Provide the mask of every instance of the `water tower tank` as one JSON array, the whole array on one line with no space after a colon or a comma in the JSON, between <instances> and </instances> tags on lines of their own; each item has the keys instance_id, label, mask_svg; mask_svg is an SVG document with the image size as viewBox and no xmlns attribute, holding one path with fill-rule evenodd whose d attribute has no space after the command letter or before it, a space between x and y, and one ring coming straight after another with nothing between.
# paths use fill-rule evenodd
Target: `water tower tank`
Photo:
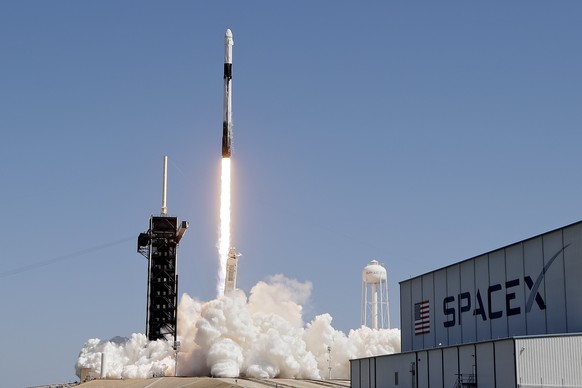
<instances>
[{"instance_id":1,"label":"water tower tank","mask_svg":"<svg viewBox=\"0 0 582 388\"><path fill-rule=\"evenodd\" d=\"M378 260L373 260L366 266L365 266L362 272L362 278L364 283L371 284L378 284L382 282L387 280L387 273L385 268L379 264Z\"/></svg>"},{"instance_id":2,"label":"water tower tank","mask_svg":"<svg viewBox=\"0 0 582 388\"><path fill-rule=\"evenodd\" d=\"M387 279L387 270L376 260L372 260L362 271L362 298L361 325L368 326L373 329L384 328L390 328L388 296Z\"/></svg>"}]
</instances>

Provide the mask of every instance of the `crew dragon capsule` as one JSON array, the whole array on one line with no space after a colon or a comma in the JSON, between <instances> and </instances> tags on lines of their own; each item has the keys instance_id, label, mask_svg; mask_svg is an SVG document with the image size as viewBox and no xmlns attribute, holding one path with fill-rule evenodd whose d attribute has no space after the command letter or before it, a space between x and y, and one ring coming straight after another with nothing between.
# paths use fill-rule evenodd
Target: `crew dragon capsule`
<instances>
[{"instance_id":1,"label":"crew dragon capsule","mask_svg":"<svg viewBox=\"0 0 582 388\"><path fill-rule=\"evenodd\" d=\"M223 121L222 150L222 158L231 158L232 130L232 58L233 36L231 30L227 28L225 35L225 49L224 72L224 98Z\"/></svg>"}]
</instances>

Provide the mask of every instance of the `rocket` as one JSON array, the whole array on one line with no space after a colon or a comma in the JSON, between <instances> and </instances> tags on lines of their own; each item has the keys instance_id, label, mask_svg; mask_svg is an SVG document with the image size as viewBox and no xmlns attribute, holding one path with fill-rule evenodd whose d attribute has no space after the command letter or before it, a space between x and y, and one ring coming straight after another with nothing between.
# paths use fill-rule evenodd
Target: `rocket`
<instances>
[{"instance_id":1,"label":"rocket","mask_svg":"<svg viewBox=\"0 0 582 388\"><path fill-rule=\"evenodd\" d=\"M232 130L232 56L233 36L231 30L227 28L225 35L225 47L224 70L224 98L223 121L222 150L222 158L230 158L231 154Z\"/></svg>"},{"instance_id":2,"label":"rocket","mask_svg":"<svg viewBox=\"0 0 582 388\"><path fill-rule=\"evenodd\" d=\"M229 251L226 267L226 273L224 293L226 295L231 292L236 288L236 282L237 272L238 258L239 254L236 253L235 248L231 247Z\"/></svg>"}]
</instances>

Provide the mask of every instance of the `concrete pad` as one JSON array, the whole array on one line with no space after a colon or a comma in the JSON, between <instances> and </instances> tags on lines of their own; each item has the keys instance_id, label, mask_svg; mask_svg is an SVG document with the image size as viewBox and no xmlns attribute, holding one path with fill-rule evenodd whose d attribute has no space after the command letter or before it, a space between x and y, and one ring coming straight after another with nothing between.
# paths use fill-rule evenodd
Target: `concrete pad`
<instances>
[{"instance_id":1,"label":"concrete pad","mask_svg":"<svg viewBox=\"0 0 582 388\"><path fill-rule=\"evenodd\" d=\"M228 378L190 377L164 377L160 378L121 380L94 380L80 385L81 388L207 388L235 388L239 387L244 388L312 388L350 388L350 382L343 380L309 380L287 379L264 379Z\"/></svg>"}]
</instances>

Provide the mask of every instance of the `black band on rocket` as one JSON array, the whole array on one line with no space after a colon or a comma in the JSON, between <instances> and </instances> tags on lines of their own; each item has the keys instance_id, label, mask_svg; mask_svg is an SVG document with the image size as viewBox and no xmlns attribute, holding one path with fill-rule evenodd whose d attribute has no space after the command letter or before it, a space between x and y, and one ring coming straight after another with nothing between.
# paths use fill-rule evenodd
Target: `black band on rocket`
<instances>
[{"instance_id":1,"label":"black band on rocket","mask_svg":"<svg viewBox=\"0 0 582 388\"><path fill-rule=\"evenodd\" d=\"M224 63L224 78L232 79L232 64L230 63Z\"/></svg>"}]
</instances>

